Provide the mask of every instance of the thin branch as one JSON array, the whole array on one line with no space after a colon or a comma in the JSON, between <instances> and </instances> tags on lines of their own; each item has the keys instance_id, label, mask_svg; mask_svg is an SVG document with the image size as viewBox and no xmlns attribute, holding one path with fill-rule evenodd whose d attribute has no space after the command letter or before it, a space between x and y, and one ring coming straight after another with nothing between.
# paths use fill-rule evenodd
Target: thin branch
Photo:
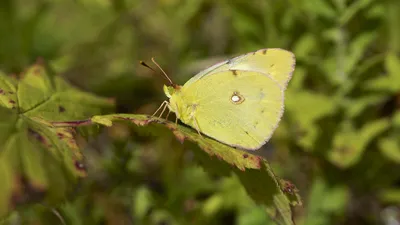
<instances>
[{"instance_id":1,"label":"thin branch","mask_svg":"<svg viewBox=\"0 0 400 225\"><path fill-rule=\"evenodd\" d=\"M93 123L90 118L86 120L70 121L53 122L51 122L52 125L56 127L76 127L81 126L92 125Z\"/></svg>"}]
</instances>

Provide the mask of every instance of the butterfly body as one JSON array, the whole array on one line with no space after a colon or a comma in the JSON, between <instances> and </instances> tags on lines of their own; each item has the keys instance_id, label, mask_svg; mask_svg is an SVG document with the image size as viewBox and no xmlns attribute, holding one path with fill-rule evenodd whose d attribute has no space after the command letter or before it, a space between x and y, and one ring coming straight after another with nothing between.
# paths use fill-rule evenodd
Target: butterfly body
<instances>
[{"instance_id":1,"label":"butterfly body","mask_svg":"<svg viewBox=\"0 0 400 225\"><path fill-rule=\"evenodd\" d=\"M284 91L294 69L295 60L293 53L280 49L263 49L258 51L246 54L217 64L199 73L182 86L165 87L164 91L169 98L169 109L184 123L204 134L228 145L249 150L256 150L267 142L276 128L283 113L284 103Z\"/></svg>"}]
</instances>

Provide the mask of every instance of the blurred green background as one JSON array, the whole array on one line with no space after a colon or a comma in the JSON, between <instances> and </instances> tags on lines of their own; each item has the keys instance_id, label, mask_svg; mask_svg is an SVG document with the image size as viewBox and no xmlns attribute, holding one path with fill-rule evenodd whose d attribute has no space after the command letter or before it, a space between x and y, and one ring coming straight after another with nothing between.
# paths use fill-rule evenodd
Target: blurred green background
<instances>
[{"instance_id":1,"label":"blurred green background","mask_svg":"<svg viewBox=\"0 0 400 225\"><path fill-rule=\"evenodd\" d=\"M53 71L81 89L101 96L116 98L116 113L139 113L152 114L166 98L162 91L164 79L138 64L139 60L149 61L153 56L175 82L181 85L199 71L223 59L263 48L283 48L294 52L297 58L297 67L286 93L286 110L283 120L269 143L257 153L266 157L278 176L289 180L296 185L303 200L303 206L294 208L294 220L301 225L347 224L351 225L370 224L400 225L400 1L396 0L118 0L0 0L0 70L10 75L20 73L39 58L48 63ZM274 224L261 207L257 206L246 194L235 176L228 178L209 175L193 161L191 153L166 132L156 138L147 136L142 130L122 125L109 128L81 143L88 167L88 176L67 200L54 208L41 205L30 206L11 214L3 224L62 224L59 214L67 224L81 225L108 224L112 225L129 224L226 224L249 225Z\"/></svg>"}]
</instances>

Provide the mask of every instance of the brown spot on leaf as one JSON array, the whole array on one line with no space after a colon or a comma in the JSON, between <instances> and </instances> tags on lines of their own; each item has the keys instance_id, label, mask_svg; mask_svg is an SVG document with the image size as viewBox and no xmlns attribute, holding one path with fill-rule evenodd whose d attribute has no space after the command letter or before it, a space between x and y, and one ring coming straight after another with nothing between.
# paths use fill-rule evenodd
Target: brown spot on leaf
<instances>
[{"instance_id":1,"label":"brown spot on leaf","mask_svg":"<svg viewBox=\"0 0 400 225\"><path fill-rule=\"evenodd\" d=\"M57 135L61 140L64 136L65 135L61 133L57 133Z\"/></svg>"},{"instance_id":2,"label":"brown spot on leaf","mask_svg":"<svg viewBox=\"0 0 400 225\"><path fill-rule=\"evenodd\" d=\"M35 75L41 75L42 70L41 67L36 67L33 72Z\"/></svg>"},{"instance_id":3,"label":"brown spot on leaf","mask_svg":"<svg viewBox=\"0 0 400 225\"><path fill-rule=\"evenodd\" d=\"M254 162L256 166L257 169L260 169L261 167L261 163L262 165L263 159L259 156L255 156L257 157L251 157L251 158Z\"/></svg>"},{"instance_id":4,"label":"brown spot on leaf","mask_svg":"<svg viewBox=\"0 0 400 225\"><path fill-rule=\"evenodd\" d=\"M151 123L155 121L156 120L150 119L146 120L133 120L134 123L141 126L144 126Z\"/></svg>"},{"instance_id":5,"label":"brown spot on leaf","mask_svg":"<svg viewBox=\"0 0 400 225\"><path fill-rule=\"evenodd\" d=\"M10 94L14 94L15 93L11 91L7 92Z\"/></svg>"},{"instance_id":6,"label":"brown spot on leaf","mask_svg":"<svg viewBox=\"0 0 400 225\"><path fill-rule=\"evenodd\" d=\"M66 110L63 106L59 106L58 109L60 113L67 111Z\"/></svg>"},{"instance_id":7,"label":"brown spot on leaf","mask_svg":"<svg viewBox=\"0 0 400 225\"><path fill-rule=\"evenodd\" d=\"M184 203L184 209L185 213L187 213L195 210L197 205L197 202L193 199L187 199Z\"/></svg>"},{"instance_id":8,"label":"brown spot on leaf","mask_svg":"<svg viewBox=\"0 0 400 225\"><path fill-rule=\"evenodd\" d=\"M267 53L267 49L263 49L262 51L263 52L261 53L265 55Z\"/></svg>"},{"instance_id":9,"label":"brown spot on leaf","mask_svg":"<svg viewBox=\"0 0 400 225\"><path fill-rule=\"evenodd\" d=\"M298 191L294 184L289 181L283 180L281 180L281 183L283 187L282 190L284 193L293 194L297 193Z\"/></svg>"},{"instance_id":10,"label":"brown spot on leaf","mask_svg":"<svg viewBox=\"0 0 400 225\"><path fill-rule=\"evenodd\" d=\"M85 171L86 173L86 167L84 163L77 161L75 161L75 168L80 171Z\"/></svg>"},{"instance_id":11,"label":"brown spot on leaf","mask_svg":"<svg viewBox=\"0 0 400 225\"><path fill-rule=\"evenodd\" d=\"M245 158L245 159L249 157L249 155L245 153L244 155L243 153L243 158Z\"/></svg>"},{"instance_id":12,"label":"brown spot on leaf","mask_svg":"<svg viewBox=\"0 0 400 225\"><path fill-rule=\"evenodd\" d=\"M42 57L38 57L36 60L36 64L40 65L44 65L44 61L45 62L43 58Z\"/></svg>"},{"instance_id":13,"label":"brown spot on leaf","mask_svg":"<svg viewBox=\"0 0 400 225\"><path fill-rule=\"evenodd\" d=\"M11 104L15 104L16 102L13 100L9 100L10 105Z\"/></svg>"},{"instance_id":14,"label":"brown spot on leaf","mask_svg":"<svg viewBox=\"0 0 400 225\"><path fill-rule=\"evenodd\" d=\"M137 119L124 117L114 117L117 119L126 120L130 121L139 126L143 126L155 121L155 120L152 119L144 120Z\"/></svg>"},{"instance_id":15,"label":"brown spot on leaf","mask_svg":"<svg viewBox=\"0 0 400 225\"><path fill-rule=\"evenodd\" d=\"M231 70L234 76L237 76L238 74L237 70Z\"/></svg>"},{"instance_id":16,"label":"brown spot on leaf","mask_svg":"<svg viewBox=\"0 0 400 225\"><path fill-rule=\"evenodd\" d=\"M115 98L107 98L106 101L110 104L115 104L116 100Z\"/></svg>"},{"instance_id":17,"label":"brown spot on leaf","mask_svg":"<svg viewBox=\"0 0 400 225\"><path fill-rule=\"evenodd\" d=\"M16 176L15 180L14 181L14 187L10 201L11 201L10 204L12 208L19 205L24 204L31 202L36 202L41 201L44 197L46 192L45 187L39 184L34 184L30 182L29 181L26 177L22 176Z\"/></svg>"},{"instance_id":18,"label":"brown spot on leaf","mask_svg":"<svg viewBox=\"0 0 400 225\"><path fill-rule=\"evenodd\" d=\"M347 155L353 152L351 147L345 146L341 146L337 148L338 153L342 154L343 155Z\"/></svg>"},{"instance_id":19,"label":"brown spot on leaf","mask_svg":"<svg viewBox=\"0 0 400 225\"><path fill-rule=\"evenodd\" d=\"M31 138L32 137L38 141L45 145L47 145L47 141L46 140L42 135L30 128L28 128L28 134Z\"/></svg>"},{"instance_id":20,"label":"brown spot on leaf","mask_svg":"<svg viewBox=\"0 0 400 225\"><path fill-rule=\"evenodd\" d=\"M183 144L185 139L186 139L185 135L181 132L177 130L172 130L173 133L177 139L181 144Z\"/></svg>"},{"instance_id":21,"label":"brown spot on leaf","mask_svg":"<svg viewBox=\"0 0 400 225\"><path fill-rule=\"evenodd\" d=\"M0 94L4 94L4 90L0 89Z\"/></svg>"}]
</instances>

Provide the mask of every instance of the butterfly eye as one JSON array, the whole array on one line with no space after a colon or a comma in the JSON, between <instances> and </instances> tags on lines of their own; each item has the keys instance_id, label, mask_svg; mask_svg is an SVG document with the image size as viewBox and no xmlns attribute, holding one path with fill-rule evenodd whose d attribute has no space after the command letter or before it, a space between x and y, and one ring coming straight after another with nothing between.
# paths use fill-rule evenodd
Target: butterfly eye
<instances>
[{"instance_id":1,"label":"butterfly eye","mask_svg":"<svg viewBox=\"0 0 400 225\"><path fill-rule=\"evenodd\" d=\"M243 96L239 94L241 93L238 92L234 92L231 97L231 99L232 103L236 104L240 104L245 100Z\"/></svg>"}]
</instances>

